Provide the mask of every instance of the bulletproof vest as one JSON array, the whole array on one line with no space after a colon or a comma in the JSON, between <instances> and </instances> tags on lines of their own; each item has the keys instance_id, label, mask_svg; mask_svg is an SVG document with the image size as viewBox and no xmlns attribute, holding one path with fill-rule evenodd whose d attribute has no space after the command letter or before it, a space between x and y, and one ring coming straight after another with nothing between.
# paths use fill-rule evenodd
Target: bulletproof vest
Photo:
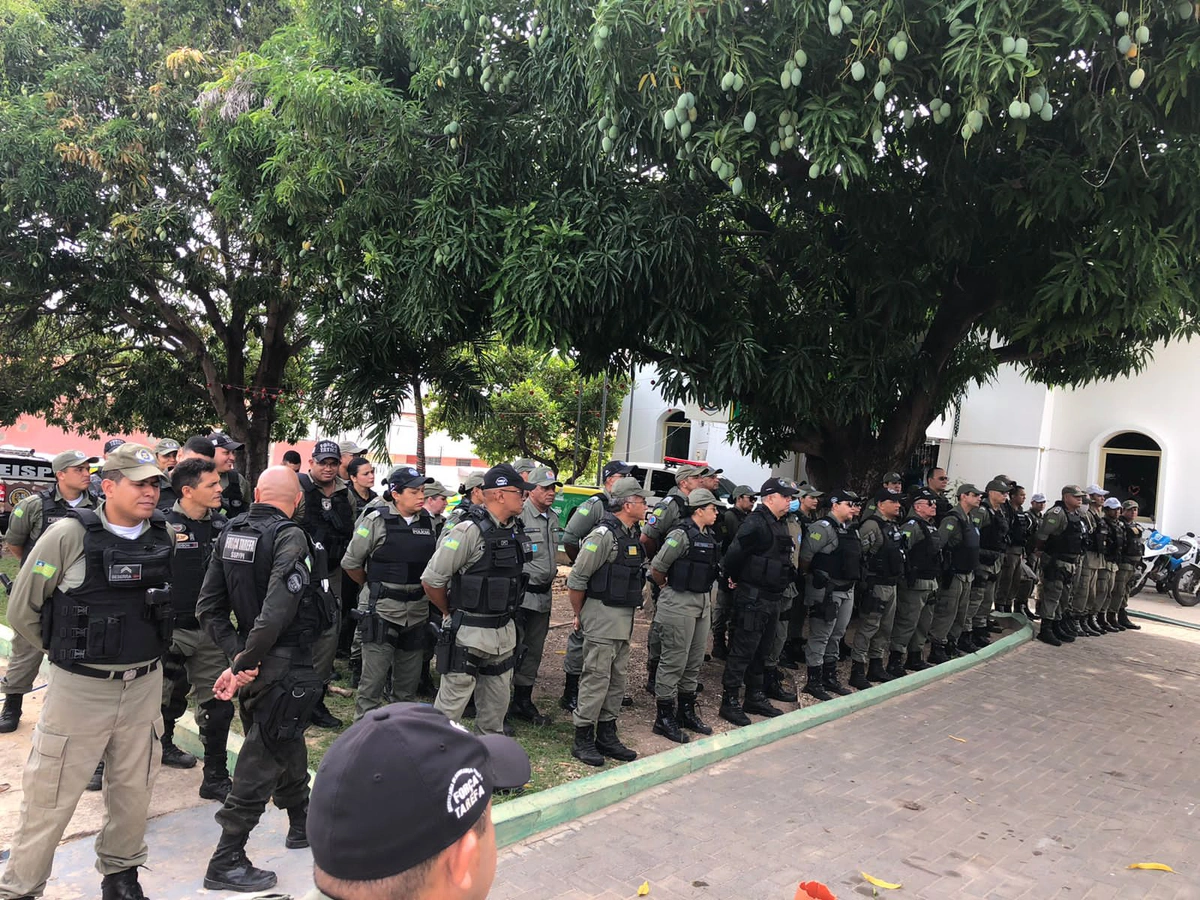
<instances>
[{"instance_id":1,"label":"bulletproof vest","mask_svg":"<svg viewBox=\"0 0 1200 900\"><path fill-rule=\"evenodd\" d=\"M1024 547L1028 540L1032 527L1032 517L1028 512L1015 510L1010 505L1007 510L1009 527L1008 534L1008 546L1013 547Z\"/></svg>"},{"instance_id":2,"label":"bulletproof vest","mask_svg":"<svg viewBox=\"0 0 1200 900\"><path fill-rule=\"evenodd\" d=\"M968 517L955 515L956 519L961 530L962 537L958 545L952 548L950 552L950 567L954 573L965 574L974 572L980 561L981 538L980 529L971 522Z\"/></svg>"},{"instance_id":3,"label":"bulletproof vest","mask_svg":"<svg viewBox=\"0 0 1200 900\"><path fill-rule=\"evenodd\" d=\"M312 540L324 546L332 565L336 566L342 558L348 545L355 519L347 488L338 489L330 496L326 496L307 474L300 474L299 478L305 497L305 516L301 525Z\"/></svg>"},{"instance_id":4,"label":"bulletproof vest","mask_svg":"<svg viewBox=\"0 0 1200 900\"><path fill-rule=\"evenodd\" d=\"M933 539L938 530L921 518L915 516L908 521L916 526L922 532L922 540L907 549L906 557L908 574L914 579L933 580L940 579L942 572L942 564L940 548L935 547L936 541Z\"/></svg>"},{"instance_id":5,"label":"bulletproof vest","mask_svg":"<svg viewBox=\"0 0 1200 900\"><path fill-rule=\"evenodd\" d=\"M54 489L38 492L42 500L42 507L41 530L36 534L31 533L26 549L32 549L32 545L36 542L49 526L62 519L67 517L74 508L61 497L57 497Z\"/></svg>"},{"instance_id":6,"label":"bulletproof vest","mask_svg":"<svg viewBox=\"0 0 1200 900\"><path fill-rule=\"evenodd\" d=\"M1008 545L1009 522L1002 509L997 510L988 508L989 520L980 530L980 549L997 555L1003 554Z\"/></svg>"},{"instance_id":7,"label":"bulletproof vest","mask_svg":"<svg viewBox=\"0 0 1200 900\"><path fill-rule=\"evenodd\" d=\"M387 583L397 585L416 585L420 583L422 573L436 549L436 536L433 522L428 513L421 510L411 524L405 522L404 518L384 507L378 514L386 529L385 539L371 555L366 566L368 583Z\"/></svg>"},{"instance_id":8,"label":"bulletproof vest","mask_svg":"<svg viewBox=\"0 0 1200 900\"><path fill-rule=\"evenodd\" d=\"M84 582L75 588L56 590L48 602L51 617L42 627L50 662L88 664L125 664L160 658L170 643L169 619L164 633L147 589L163 589L170 581L173 538L157 510L149 521L150 529L132 541L106 530L96 510L72 509L64 515L80 522L85 528L83 555L85 562Z\"/></svg>"},{"instance_id":9,"label":"bulletproof vest","mask_svg":"<svg viewBox=\"0 0 1200 900\"><path fill-rule=\"evenodd\" d=\"M707 593L711 588L718 575L718 542L714 533L702 531L690 518L681 526L689 543L688 551L676 559L667 573L667 584L675 590L697 593Z\"/></svg>"},{"instance_id":10,"label":"bulletproof vest","mask_svg":"<svg viewBox=\"0 0 1200 900\"><path fill-rule=\"evenodd\" d=\"M898 584L900 577L905 574L905 559L906 553L903 541L903 536L895 523L878 515L869 517L878 523L883 537L883 544L867 561L867 570L869 579L872 584L888 586Z\"/></svg>"},{"instance_id":11,"label":"bulletproof vest","mask_svg":"<svg viewBox=\"0 0 1200 900\"><path fill-rule=\"evenodd\" d=\"M212 552L214 539L227 527L228 519L216 512L211 513L209 519L196 521L177 511L171 510L164 513L164 517L176 541L174 554L171 565L171 602L176 614L176 627L183 629L195 629L200 627L196 614L196 604Z\"/></svg>"},{"instance_id":12,"label":"bulletproof vest","mask_svg":"<svg viewBox=\"0 0 1200 900\"><path fill-rule=\"evenodd\" d=\"M507 526L497 526L484 506L472 507L467 520L474 522L480 531L483 543L483 553L473 565L453 575L449 597L450 607L473 615L496 616L496 628L507 624L507 618L520 606L527 580L522 567L532 559L532 542L518 520Z\"/></svg>"},{"instance_id":13,"label":"bulletproof vest","mask_svg":"<svg viewBox=\"0 0 1200 900\"><path fill-rule=\"evenodd\" d=\"M725 527L725 520L726 516L723 514L719 516L717 521L721 524L721 529L719 533L720 545L722 554L727 551L732 541L736 534L737 528L732 531ZM736 506L727 511L732 512L736 518L738 529L745 521L750 512L737 508Z\"/></svg>"},{"instance_id":14,"label":"bulletproof vest","mask_svg":"<svg viewBox=\"0 0 1200 900\"><path fill-rule=\"evenodd\" d=\"M950 502L947 497L942 494L938 493L935 496L935 524L939 525L944 518L953 513L953 506Z\"/></svg>"},{"instance_id":15,"label":"bulletproof vest","mask_svg":"<svg viewBox=\"0 0 1200 900\"><path fill-rule=\"evenodd\" d=\"M230 516L236 516L246 511L247 499L242 495L241 481L236 470L231 470L228 474L228 485L222 488L222 501L224 508L228 511ZM300 475L301 479L308 476Z\"/></svg>"},{"instance_id":16,"label":"bulletproof vest","mask_svg":"<svg viewBox=\"0 0 1200 900\"><path fill-rule=\"evenodd\" d=\"M452 528L460 522L467 518L475 507L465 496L460 502L447 516L444 528L448 529Z\"/></svg>"},{"instance_id":17,"label":"bulletproof vest","mask_svg":"<svg viewBox=\"0 0 1200 900\"><path fill-rule=\"evenodd\" d=\"M613 534L616 547L615 557L598 568L589 580L586 596L602 601L607 606L638 609L642 603L642 587L644 580L645 555L637 533L631 534L613 513L606 513L599 524L606 526Z\"/></svg>"},{"instance_id":18,"label":"bulletproof vest","mask_svg":"<svg viewBox=\"0 0 1200 900\"><path fill-rule=\"evenodd\" d=\"M1124 537L1119 520L1113 520L1103 517L1098 530L1102 547L1101 551L1109 562L1117 562L1122 554L1124 543Z\"/></svg>"},{"instance_id":19,"label":"bulletproof vest","mask_svg":"<svg viewBox=\"0 0 1200 900\"><path fill-rule=\"evenodd\" d=\"M788 584L794 580L795 571L792 560L793 539L784 519L778 519L764 507L760 506L747 516L747 520L756 517L761 520L760 525L770 532L772 540L768 548L747 557L738 580L769 593L782 593Z\"/></svg>"},{"instance_id":20,"label":"bulletproof vest","mask_svg":"<svg viewBox=\"0 0 1200 900\"><path fill-rule=\"evenodd\" d=\"M1079 514L1082 532L1082 547L1084 551L1089 551L1096 552L1099 548L1096 532L1096 523L1093 515L1089 510L1085 508Z\"/></svg>"},{"instance_id":21,"label":"bulletproof vest","mask_svg":"<svg viewBox=\"0 0 1200 900\"><path fill-rule=\"evenodd\" d=\"M236 616L238 633L245 640L262 609L262 603L267 593L274 561L277 536L284 528L300 528L280 511L263 514L248 512L232 519L218 538L215 551L221 561L231 606ZM275 645L283 647L309 647L334 621L336 601L323 585L328 577L328 559L324 547L306 536L310 551L311 565L307 582L302 591L296 613L280 634Z\"/></svg>"},{"instance_id":22,"label":"bulletproof vest","mask_svg":"<svg viewBox=\"0 0 1200 900\"><path fill-rule=\"evenodd\" d=\"M1144 531L1141 525L1135 522L1124 522L1124 539L1122 553L1123 558L1126 563L1140 564L1144 555Z\"/></svg>"},{"instance_id":23,"label":"bulletproof vest","mask_svg":"<svg viewBox=\"0 0 1200 900\"><path fill-rule=\"evenodd\" d=\"M1055 556L1068 557L1078 557L1083 551L1085 543L1085 526L1081 517L1078 512L1066 513L1066 528L1060 533L1050 536L1046 541L1045 550ZM1061 500L1053 505L1066 511Z\"/></svg>"},{"instance_id":24,"label":"bulletproof vest","mask_svg":"<svg viewBox=\"0 0 1200 900\"><path fill-rule=\"evenodd\" d=\"M829 553L819 553L813 557L811 564L812 570L824 572L831 581L850 582L861 580L863 574L861 541L856 527L844 526L831 517L826 517L817 521L837 531L837 549Z\"/></svg>"},{"instance_id":25,"label":"bulletproof vest","mask_svg":"<svg viewBox=\"0 0 1200 900\"><path fill-rule=\"evenodd\" d=\"M174 507L179 498L168 480L164 478L160 482L160 496L157 508L163 511L165 514Z\"/></svg>"}]
</instances>

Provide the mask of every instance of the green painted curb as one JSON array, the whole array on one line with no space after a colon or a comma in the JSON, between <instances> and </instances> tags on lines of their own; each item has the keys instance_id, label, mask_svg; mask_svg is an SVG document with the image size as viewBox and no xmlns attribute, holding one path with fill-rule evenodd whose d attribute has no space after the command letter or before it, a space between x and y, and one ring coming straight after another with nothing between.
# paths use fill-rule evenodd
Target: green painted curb
<instances>
[{"instance_id":1,"label":"green painted curb","mask_svg":"<svg viewBox=\"0 0 1200 900\"><path fill-rule=\"evenodd\" d=\"M1136 611L1131 608L1127 608L1126 611L1128 615L1139 618L1142 618L1159 623L1166 624L1196 630L1200 630L1200 625L1159 615L1154 613Z\"/></svg>"},{"instance_id":2,"label":"green painted curb","mask_svg":"<svg viewBox=\"0 0 1200 900\"><path fill-rule=\"evenodd\" d=\"M1032 627L1022 616L995 612L995 616L1016 618L1022 628L977 652L899 679L729 732L705 738L540 792L508 801L495 807L493 813L498 846L507 846L697 770L912 691L950 675L957 674L1007 652L1032 638Z\"/></svg>"}]
</instances>

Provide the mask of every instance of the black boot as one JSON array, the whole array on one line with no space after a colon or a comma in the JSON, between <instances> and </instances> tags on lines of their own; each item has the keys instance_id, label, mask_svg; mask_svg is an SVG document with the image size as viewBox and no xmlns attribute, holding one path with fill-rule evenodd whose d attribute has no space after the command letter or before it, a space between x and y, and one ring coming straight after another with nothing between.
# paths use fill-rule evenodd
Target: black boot
<instances>
[{"instance_id":1,"label":"black boot","mask_svg":"<svg viewBox=\"0 0 1200 900\"><path fill-rule=\"evenodd\" d=\"M728 656L728 649L727 640L725 632L714 632L713 636L712 657L718 660L726 660Z\"/></svg>"},{"instance_id":2,"label":"black boot","mask_svg":"<svg viewBox=\"0 0 1200 900\"><path fill-rule=\"evenodd\" d=\"M1092 636L1105 636L1107 633L1096 624L1091 614L1081 617L1081 626Z\"/></svg>"},{"instance_id":3,"label":"black boot","mask_svg":"<svg viewBox=\"0 0 1200 900\"><path fill-rule=\"evenodd\" d=\"M904 665L904 669L908 672L922 671L931 667L931 664L922 659L920 651L908 651Z\"/></svg>"},{"instance_id":4,"label":"black boot","mask_svg":"<svg viewBox=\"0 0 1200 900\"><path fill-rule=\"evenodd\" d=\"M138 878L137 868L133 867L110 875L104 876L102 880L102 900L145 900L145 896L139 883Z\"/></svg>"},{"instance_id":5,"label":"black boot","mask_svg":"<svg viewBox=\"0 0 1200 900\"><path fill-rule=\"evenodd\" d=\"M742 708L737 690L730 690L726 689L723 693L721 704L718 713L720 717L737 726L745 726L750 725L751 721Z\"/></svg>"},{"instance_id":6,"label":"black boot","mask_svg":"<svg viewBox=\"0 0 1200 900\"><path fill-rule=\"evenodd\" d=\"M352 658L349 660L350 686L353 689L357 689L361 683L362 663L361 657L357 658Z\"/></svg>"},{"instance_id":7,"label":"black boot","mask_svg":"<svg viewBox=\"0 0 1200 900\"><path fill-rule=\"evenodd\" d=\"M509 714L516 718L541 726L549 725L552 721L548 716L541 714L532 700L532 685L515 685L513 697L509 707Z\"/></svg>"},{"instance_id":8,"label":"black boot","mask_svg":"<svg viewBox=\"0 0 1200 900\"><path fill-rule=\"evenodd\" d=\"M797 701L797 695L788 689L781 671L777 668L769 668L764 671L764 692L767 698L783 702L792 703Z\"/></svg>"},{"instance_id":9,"label":"black boot","mask_svg":"<svg viewBox=\"0 0 1200 900\"><path fill-rule=\"evenodd\" d=\"M991 641L987 627L977 628L971 632L971 636L976 649L981 649L989 645Z\"/></svg>"},{"instance_id":10,"label":"black boot","mask_svg":"<svg viewBox=\"0 0 1200 900\"><path fill-rule=\"evenodd\" d=\"M245 893L266 890L277 885L276 873L255 867L244 852L246 836L233 836L223 832L217 847L208 865L203 882L205 889L232 891Z\"/></svg>"},{"instance_id":11,"label":"black boot","mask_svg":"<svg viewBox=\"0 0 1200 900\"><path fill-rule=\"evenodd\" d=\"M325 705L325 695L327 688L322 690L321 699L318 701L311 719L311 724L317 727L324 728L342 728L343 722L332 714Z\"/></svg>"},{"instance_id":12,"label":"black boot","mask_svg":"<svg viewBox=\"0 0 1200 900\"><path fill-rule=\"evenodd\" d=\"M951 659L955 659L964 655L964 651L959 646L957 640L948 637L944 647L946 655Z\"/></svg>"},{"instance_id":13,"label":"black boot","mask_svg":"<svg viewBox=\"0 0 1200 900\"><path fill-rule=\"evenodd\" d=\"M285 848L290 849L303 849L309 846L307 835L307 813L308 805L306 801L300 806L288 809L289 827L285 837Z\"/></svg>"},{"instance_id":14,"label":"black boot","mask_svg":"<svg viewBox=\"0 0 1200 900\"><path fill-rule=\"evenodd\" d=\"M773 706L761 688L755 688L747 687L745 700L742 705L743 712L759 715L770 718L776 717L783 714L783 711Z\"/></svg>"},{"instance_id":15,"label":"black boot","mask_svg":"<svg viewBox=\"0 0 1200 900\"><path fill-rule=\"evenodd\" d=\"M684 728L705 735L713 734L713 729L698 716L696 709L696 694L680 692L679 698L677 718L680 725Z\"/></svg>"},{"instance_id":16,"label":"black boot","mask_svg":"<svg viewBox=\"0 0 1200 900\"><path fill-rule=\"evenodd\" d=\"M889 673L885 671L883 658L871 658L868 663L867 678L874 683L885 683L891 681L892 677Z\"/></svg>"},{"instance_id":17,"label":"black boot","mask_svg":"<svg viewBox=\"0 0 1200 900\"><path fill-rule=\"evenodd\" d=\"M1075 641L1075 636L1074 631L1070 628L1065 619L1058 619L1051 623L1052 630L1062 643L1071 643Z\"/></svg>"},{"instance_id":18,"label":"black boot","mask_svg":"<svg viewBox=\"0 0 1200 900\"><path fill-rule=\"evenodd\" d=\"M420 697L436 697L437 691L437 687L433 680L431 664L427 662L423 664L417 689L417 695Z\"/></svg>"},{"instance_id":19,"label":"black boot","mask_svg":"<svg viewBox=\"0 0 1200 900\"><path fill-rule=\"evenodd\" d=\"M837 670L837 664L828 661L823 664L822 671L822 683L825 688L833 693L845 696L853 693L852 689L842 684L840 681Z\"/></svg>"},{"instance_id":20,"label":"black boot","mask_svg":"<svg viewBox=\"0 0 1200 900\"><path fill-rule=\"evenodd\" d=\"M904 677L908 673L904 665L905 653L902 651L890 651L886 667L884 671L892 680Z\"/></svg>"},{"instance_id":21,"label":"black boot","mask_svg":"<svg viewBox=\"0 0 1200 900\"><path fill-rule=\"evenodd\" d=\"M789 641L785 643L778 662L778 666L784 668L795 671L799 669L801 663L804 659L804 649L802 645L798 646Z\"/></svg>"},{"instance_id":22,"label":"black boot","mask_svg":"<svg viewBox=\"0 0 1200 900\"><path fill-rule=\"evenodd\" d=\"M661 735L676 743L689 743L689 737L681 731L680 724L676 718L676 702L671 700L657 699L656 703L657 711L655 720L652 727L653 733Z\"/></svg>"},{"instance_id":23,"label":"black boot","mask_svg":"<svg viewBox=\"0 0 1200 900\"><path fill-rule=\"evenodd\" d=\"M1121 608L1117 614L1117 620L1119 624L1127 630L1141 630L1142 626L1135 623L1129 618L1126 608Z\"/></svg>"},{"instance_id":24,"label":"black boot","mask_svg":"<svg viewBox=\"0 0 1200 900\"><path fill-rule=\"evenodd\" d=\"M578 694L580 675L575 674L565 673L565 677L563 694L559 701L559 707L570 712L576 708L578 701Z\"/></svg>"},{"instance_id":25,"label":"black boot","mask_svg":"<svg viewBox=\"0 0 1200 900\"><path fill-rule=\"evenodd\" d=\"M928 665L935 665L948 662L951 658L948 652L946 642L931 640L931 644L928 657Z\"/></svg>"},{"instance_id":26,"label":"black boot","mask_svg":"<svg viewBox=\"0 0 1200 900\"><path fill-rule=\"evenodd\" d=\"M1031 621L1037 621L1041 618L1034 610L1029 607L1027 603L1017 609L1018 613L1024 616Z\"/></svg>"},{"instance_id":27,"label":"black boot","mask_svg":"<svg viewBox=\"0 0 1200 900\"><path fill-rule=\"evenodd\" d=\"M644 687L647 692L651 694L655 694L655 687L657 670L659 665L659 660L655 659L649 659L647 663L648 676Z\"/></svg>"},{"instance_id":28,"label":"black boot","mask_svg":"<svg viewBox=\"0 0 1200 900\"><path fill-rule=\"evenodd\" d=\"M1122 632L1127 629L1119 623L1117 611L1113 610L1106 611L1105 619L1110 628L1118 632Z\"/></svg>"},{"instance_id":29,"label":"black boot","mask_svg":"<svg viewBox=\"0 0 1200 900\"><path fill-rule=\"evenodd\" d=\"M977 648L971 632L965 629L960 635L956 644L957 648L962 655L974 653Z\"/></svg>"},{"instance_id":30,"label":"black boot","mask_svg":"<svg viewBox=\"0 0 1200 900\"><path fill-rule=\"evenodd\" d=\"M1037 639L1042 642L1054 646L1061 646L1062 642L1055 633L1052 622L1043 622L1038 631Z\"/></svg>"},{"instance_id":31,"label":"black boot","mask_svg":"<svg viewBox=\"0 0 1200 900\"><path fill-rule=\"evenodd\" d=\"M22 711L23 694L9 693L5 695L4 707L0 713L0 733L11 733L17 729Z\"/></svg>"},{"instance_id":32,"label":"black boot","mask_svg":"<svg viewBox=\"0 0 1200 900\"><path fill-rule=\"evenodd\" d=\"M638 756L637 752L624 745L618 737L616 720L599 721L596 728L596 737L595 746L601 755L623 762L635 760Z\"/></svg>"},{"instance_id":33,"label":"black boot","mask_svg":"<svg viewBox=\"0 0 1200 900\"><path fill-rule=\"evenodd\" d=\"M98 764L91 778L86 786L86 790L91 792L100 791L103 785L104 763L102 759Z\"/></svg>"},{"instance_id":34,"label":"black boot","mask_svg":"<svg viewBox=\"0 0 1200 900\"><path fill-rule=\"evenodd\" d=\"M194 755L175 746L173 742L173 736L175 720L164 717L163 728L161 743L162 765L173 768L188 769L195 767L197 760Z\"/></svg>"},{"instance_id":35,"label":"black boot","mask_svg":"<svg viewBox=\"0 0 1200 900\"><path fill-rule=\"evenodd\" d=\"M807 666L807 680L801 691L821 701L831 700L832 696L824 688L822 681L822 667Z\"/></svg>"},{"instance_id":36,"label":"black boot","mask_svg":"<svg viewBox=\"0 0 1200 900\"><path fill-rule=\"evenodd\" d=\"M861 690L869 689L872 685L867 676L867 664L859 661L852 662L850 678L848 682L849 686Z\"/></svg>"},{"instance_id":37,"label":"black boot","mask_svg":"<svg viewBox=\"0 0 1200 900\"><path fill-rule=\"evenodd\" d=\"M998 634L1003 633L1004 629L999 622L993 619L989 618L986 624L986 632L990 634Z\"/></svg>"},{"instance_id":38,"label":"black boot","mask_svg":"<svg viewBox=\"0 0 1200 900\"><path fill-rule=\"evenodd\" d=\"M595 726L590 726L576 726L571 754L585 764L596 767L603 767L604 759L597 749L595 739Z\"/></svg>"}]
</instances>

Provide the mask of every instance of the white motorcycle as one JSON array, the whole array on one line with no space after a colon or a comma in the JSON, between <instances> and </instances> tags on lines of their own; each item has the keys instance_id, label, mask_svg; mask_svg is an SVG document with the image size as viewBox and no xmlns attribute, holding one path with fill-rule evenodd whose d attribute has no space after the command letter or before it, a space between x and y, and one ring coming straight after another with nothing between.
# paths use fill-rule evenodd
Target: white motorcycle
<instances>
[{"instance_id":1,"label":"white motorcycle","mask_svg":"<svg viewBox=\"0 0 1200 900\"><path fill-rule=\"evenodd\" d=\"M1200 541L1193 532L1188 532L1185 536L1173 539L1156 529L1152 529L1146 540L1142 564L1142 571L1130 589L1131 596L1139 592L1149 583L1153 583L1158 593L1170 593L1181 606L1194 606L1200 599L1197 590L1200 586Z\"/></svg>"}]
</instances>

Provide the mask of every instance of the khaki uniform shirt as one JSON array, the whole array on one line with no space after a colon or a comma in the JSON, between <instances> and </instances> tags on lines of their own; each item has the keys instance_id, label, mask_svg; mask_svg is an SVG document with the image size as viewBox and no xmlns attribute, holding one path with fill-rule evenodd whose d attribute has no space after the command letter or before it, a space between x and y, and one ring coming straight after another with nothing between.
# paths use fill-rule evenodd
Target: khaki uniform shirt
<instances>
[{"instance_id":1,"label":"khaki uniform shirt","mask_svg":"<svg viewBox=\"0 0 1200 900\"><path fill-rule=\"evenodd\" d=\"M4 543L29 551L31 544L30 539L40 537L43 531L43 498L36 492L21 501L14 509L10 516L9 527L4 536ZM95 508L96 500L86 489L81 495L80 501L73 509ZM60 490L55 486L53 496L56 500L63 500Z\"/></svg>"},{"instance_id":2,"label":"khaki uniform shirt","mask_svg":"<svg viewBox=\"0 0 1200 900\"><path fill-rule=\"evenodd\" d=\"M605 492L601 492L588 498L581 503L569 519L563 535L563 545L578 547L581 543L583 538L596 526L605 513L610 501L609 495Z\"/></svg>"},{"instance_id":3,"label":"khaki uniform shirt","mask_svg":"<svg viewBox=\"0 0 1200 900\"><path fill-rule=\"evenodd\" d=\"M811 563L812 559L818 554L834 552L839 547L838 534L836 529L828 525L822 518L808 525L800 551L799 560Z\"/></svg>"},{"instance_id":4,"label":"khaki uniform shirt","mask_svg":"<svg viewBox=\"0 0 1200 900\"><path fill-rule=\"evenodd\" d=\"M365 511L359 520L341 564L342 570L357 569L369 570L369 558L386 541L386 523L379 513L379 506ZM377 600L376 611L383 619L399 626L414 626L428 621L428 598L422 593L410 601L381 597ZM369 585L365 584L359 588L357 607L362 612L369 610L370 598ZM419 584L402 585L388 582L381 582L385 587L400 588L420 588ZM422 529L419 524L412 530L417 534L436 534L433 528ZM384 505L394 514L400 515L394 504L385 501ZM420 512L414 518L414 523L424 514Z\"/></svg>"},{"instance_id":5,"label":"khaki uniform shirt","mask_svg":"<svg viewBox=\"0 0 1200 900\"><path fill-rule=\"evenodd\" d=\"M1089 541L1092 540L1099 527L1102 515L1098 514L1089 506L1083 506L1081 511ZM1101 569L1106 567L1103 552L1092 549L1087 549L1084 554L1084 567L1092 569Z\"/></svg>"},{"instance_id":6,"label":"khaki uniform shirt","mask_svg":"<svg viewBox=\"0 0 1200 900\"><path fill-rule=\"evenodd\" d=\"M14 583L8 606L8 622L19 634L40 651L45 652L41 631L41 610L56 589L68 590L83 585L86 573L84 550L85 526L73 519L65 519L51 525L28 552L32 560L30 565L22 567ZM110 671L123 670L149 663L151 659L116 665L112 664L88 663L89 667ZM101 503L97 511L104 526L111 531ZM143 523L139 536L151 529L149 523Z\"/></svg>"},{"instance_id":7,"label":"khaki uniform shirt","mask_svg":"<svg viewBox=\"0 0 1200 900\"><path fill-rule=\"evenodd\" d=\"M483 555L484 547L482 535L475 521L467 519L444 531L438 547L421 577L422 581L434 587L445 587L450 584L453 575L474 565ZM464 625L459 628L456 642L461 646L491 655L500 655L513 652L516 645L516 630L514 622L510 621L500 628L488 628ZM489 512L494 524L500 526L506 525Z\"/></svg>"},{"instance_id":8,"label":"khaki uniform shirt","mask_svg":"<svg viewBox=\"0 0 1200 900\"><path fill-rule=\"evenodd\" d=\"M607 524L599 524L591 530L585 538L567 581L568 589L587 591L590 577L604 565L615 560L617 552L616 538ZM611 607L597 599L586 597L580 617L581 623L586 638L617 640L629 640L632 635L635 609L628 607ZM638 525L626 529L627 534L633 536L638 534Z\"/></svg>"},{"instance_id":9,"label":"khaki uniform shirt","mask_svg":"<svg viewBox=\"0 0 1200 900\"><path fill-rule=\"evenodd\" d=\"M678 590L667 584L662 587L657 604L657 612L666 612L678 615L699 618L709 613L711 592L698 593ZM675 561L690 550L690 542L683 528L677 527L668 533L663 544L649 565L656 571L667 574ZM703 533L713 535L712 529L704 528Z\"/></svg>"},{"instance_id":10,"label":"khaki uniform shirt","mask_svg":"<svg viewBox=\"0 0 1200 900\"><path fill-rule=\"evenodd\" d=\"M556 555L562 532L557 515L552 510L542 513L526 498L519 518L532 542L531 551L534 557L523 567L530 585L550 585L557 574ZM521 607L541 613L550 612L552 599L550 590L538 593L526 592Z\"/></svg>"},{"instance_id":11,"label":"khaki uniform shirt","mask_svg":"<svg viewBox=\"0 0 1200 900\"><path fill-rule=\"evenodd\" d=\"M641 533L651 538L660 546L665 536L679 520L681 515L679 502L669 499L673 497L678 497L686 503L686 496L675 486L668 493L667 498L646 515L645 522L642 527Z\"/></svg>"}]
</instances>

